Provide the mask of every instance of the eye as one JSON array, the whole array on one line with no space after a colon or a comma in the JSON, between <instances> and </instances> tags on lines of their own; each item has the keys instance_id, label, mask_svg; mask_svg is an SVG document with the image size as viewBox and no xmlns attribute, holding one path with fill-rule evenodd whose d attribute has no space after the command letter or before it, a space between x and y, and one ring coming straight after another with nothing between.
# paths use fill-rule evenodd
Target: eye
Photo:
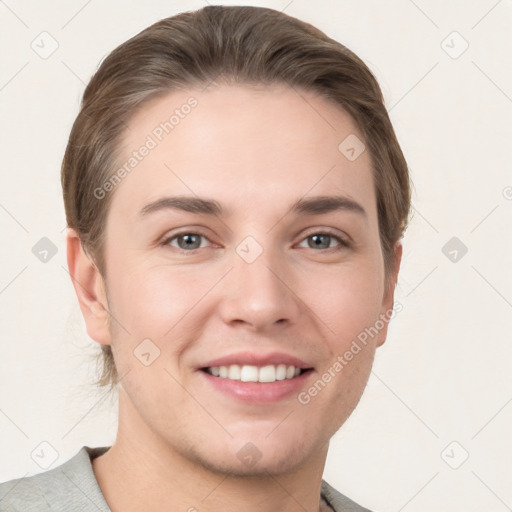
<instances>
[{"instance_id":1,"label":"eye","mask_svg":"<svg viewBox=\"0 0 512 512\"><path fill-rule=\"evenodd\" d=\"M184 233L180 233L172 236L163 241L163 245L169 245L185 251L189 251L205 247L202 243L203 240L208 240L205 236L198 233L188 232Z\"/></svg>"},{"instance_id":2,"label":"eye","mask_svg":"<svg viewBox=\"0 0 512 512\"><path fill-rule=\"evenodd\" d=\"M171 236L162 241L162 245L166 246L170 246L186 252L190 252L208 246L209 242L208 238L200 233L192 232L182 232ZM299 247L305 247L303 243L307 243L307 248L320 249L327 250L332 249L339 250L350 247L349 242L334 234L327 232L317 232L309 235L299 244Z\"/></svg>"},{"instance_id":3,"label":"eye","mask_svg":"<svg viewBox=\"0 0 512 512\"><path fill-rule=\"evenodd\" d=\"M336 248L336 245L332 246L332 242L336 243L338 248L340 249L345 247L349 247L349 243L344 240L338 236L330 233L323 233L314 233L306 237L303 241L299 246L304 247L303 243L307 242L309 248L320 249L329 249Z\"/></svg>"}]
</instances>

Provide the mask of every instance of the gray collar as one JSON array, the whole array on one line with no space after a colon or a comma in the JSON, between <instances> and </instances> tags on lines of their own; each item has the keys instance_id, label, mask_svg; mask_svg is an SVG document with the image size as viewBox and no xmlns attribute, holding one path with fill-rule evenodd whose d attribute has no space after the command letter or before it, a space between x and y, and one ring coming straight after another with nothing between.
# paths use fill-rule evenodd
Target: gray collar
<instances>
[{"instance_id":1,"label":"gray collar","mask_svg":"<svg viewBox=\"0 0 512 512\"><path fill-rule=\"evenodd\" d=\"M85 512L111 512L107 504L94 474L91 461L106 452L110 447L100 447L92 448L84 445L76 455L62 465L48 471L32 476L10 481L0 485L0 509L7 512L19 510L30 512L67 512L71 510L81 510ZM322 480L321 495L326 504L335 512L370 512L349 499Z\"/></svg>"}]
</instances>

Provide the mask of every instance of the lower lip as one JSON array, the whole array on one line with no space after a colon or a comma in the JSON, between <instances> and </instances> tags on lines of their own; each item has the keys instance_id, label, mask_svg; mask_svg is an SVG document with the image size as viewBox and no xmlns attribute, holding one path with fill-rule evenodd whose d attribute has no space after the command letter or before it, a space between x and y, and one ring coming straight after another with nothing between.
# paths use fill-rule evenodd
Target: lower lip
<instances>
[{"instance_id":1,"label":"lower lip","mask_svg":"<svg viewBox=\"0 0 512 512\"><path fill-rule=\"evenodd\" d=\"M287 379L270 383L250 382L245 382L223 378L213 376L203 371L199 371L202 375L211 386L222 393L244 402L256 404L266 404L280 401L294 394L298 394L304 387L306 381L313 372L309 370L299 376L291 379Z\"/></svg>"}]
</instances>

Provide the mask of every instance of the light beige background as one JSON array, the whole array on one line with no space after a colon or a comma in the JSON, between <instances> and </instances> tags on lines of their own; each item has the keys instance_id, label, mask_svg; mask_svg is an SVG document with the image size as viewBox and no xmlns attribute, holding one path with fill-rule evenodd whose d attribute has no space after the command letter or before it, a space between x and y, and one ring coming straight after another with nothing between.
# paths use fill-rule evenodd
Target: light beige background
<instances>
[{"instance_id":1,"label":"light beige background","mask_svg":"<svg viewBox=\"0 0 512 512\"><path fill-rule=\"evenodd\" d=\"M508 0L451 1L373 0L278 0L236 3L270 6L312 23L356 52L372 69L381 83L390 113L415 183L414 216L404 242L405 249L397 296L404 309L392 322L387 343L378 350L374 371L358 409L333 439L324 478L347 495L376 511L504 511L512 508L512 381L510 374L512 355L512 182L511 159L512 133L512 2ZM0 37L2 45L0 75L1 180L0 185L0 338L0 481L42 471L42 465L57 466L75 454L82 445L97 446L112 443L116 429L115 404L90 386L95 371L89 357L97 348L86 336L66 267L64 237L65 224L59 179L60 163L83 88L103 57L117 45L155 21L181 11L205 6L207 1L49 1L0 1ZM51 240L59 252L44 263L31 250L43 236ZM443 248L455 236L469 251L444 255ZM39 54L52 49L52 44L59 46L51 56Z\"/></svg>"}]
</instances>

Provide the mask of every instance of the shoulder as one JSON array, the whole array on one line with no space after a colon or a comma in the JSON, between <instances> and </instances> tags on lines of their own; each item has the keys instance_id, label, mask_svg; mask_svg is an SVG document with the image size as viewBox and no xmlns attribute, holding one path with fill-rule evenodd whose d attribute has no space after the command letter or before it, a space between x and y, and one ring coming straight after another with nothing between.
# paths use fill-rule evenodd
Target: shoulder
<instances>
[{"instance_id":1,"label":"shoulder","mask_svg":"<svg viewBox=\"0 0 512 512\"><path fill-rule=\"evenodd\" d=\"M85 512L110 512L93 473L91 459L107 451L108 447L93 448L82 447L76 455L60 466L48 471L31 476L8 481L0 484L0 512L65 512L71 509L81 510ZM335 512L371 512L340 493L326 482L322 481L321 494Z\"/></svg>"},{"instance_id":2,"label":"shoulder","mask_svg":"<svg viewBox=\"0 0 512 512\"><path fill-rule=\"evenodd\" d=\"M359 505L345 496L343 495L322 479L321 493L322 495L335 512L371 512L370 510Z\"/></svg>"},{"instance_id":3,"label":"shoulder","mask_svg":"<svg viewBox=\"0 0 512 512\"><path fill-rule=\"evenodd\" d=\"M110 512L105 502L93 473L90 456L95 456L106 451L109 447L94 448L82 447L78 453L65 463L53 469L31 476L11 480L0 484L0 512L57 512L75 509L85 511Z\"/></svg>"}]
</instances>

